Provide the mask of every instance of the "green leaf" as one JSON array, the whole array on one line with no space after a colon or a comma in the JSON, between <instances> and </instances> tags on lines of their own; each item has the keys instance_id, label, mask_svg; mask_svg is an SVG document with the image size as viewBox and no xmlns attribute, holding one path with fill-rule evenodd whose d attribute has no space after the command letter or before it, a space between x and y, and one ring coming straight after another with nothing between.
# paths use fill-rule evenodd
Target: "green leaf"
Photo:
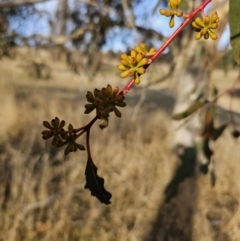
<instances>
[{"instance_id":1,"label":"green leaf","mask_svg":"<svg viewBox=\"0 0 240 241\"><path fill-rule=\"evenodd\" d=\"M111 203L110 200L112 196L112 194L105 189L104 186L104 180L103 178L98 176L97 173L97 168L94 164L92 160L93 159L88 159L85 172L86 178L86 183L84 187L85 189L89 189L91 191L91 195L94 196L99 199L99 201L105 204L109 204Z\"/></svg>"},{"instance_id":2,"label":"green leaf","mask_svg":"<svg viewBox=\"0 0 240 241\"><path fill-rule=\"evenodd\" d=\"M240 63L240 6L239 1L235 0L230 0L229 3L229 15L230 33L231 33L230 38L233 54L235 60L239 65Z\"/></svg>"},{"instance_id":3,"label":"green leaf","mask_svg":"<svg viewBox=\"0 0 240 241\"><path fill-rule=\"evenodd\" d=\"M211 134L211 138L215 141L219 138L227 126L228 124L227 123L220 126L221 127L215 128L213 129Z\"/></svg>"},{"instance_id":4,"label":"green leaf","mask_svg":"<svg viewBox=\"0 0 240 241\"><path fill-rule=\"evenodd\" d=\"M175 113L172 117L172 119L176 120L180 120L185 118L187 117L196 111L200 108L204 106L204 104L206 103L202 102L196 101L198 102L195 102L191 105L190 106L188 109L180 113L176 114Z\"/></svg>"}]
</instances>

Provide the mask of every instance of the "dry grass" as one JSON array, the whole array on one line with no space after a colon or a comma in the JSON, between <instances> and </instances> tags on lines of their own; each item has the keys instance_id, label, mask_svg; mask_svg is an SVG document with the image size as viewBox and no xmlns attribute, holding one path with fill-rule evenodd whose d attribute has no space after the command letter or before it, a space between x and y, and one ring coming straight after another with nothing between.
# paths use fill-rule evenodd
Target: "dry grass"
<instances>
[{"instance_id":1,"label":"dry grass","mask_svg":"<svg viewBox=\"0 0 240 241\"><path fill-rule=\"evenodd\" d=\"M54 80L38 82L27 75L16 61L5 60L1 63L1 103L0 186L0 240L9 241L32 241L39 240L50 241L79 240L90 241L99 240L104 241L171 240L216 241L240 240L240 230L239 201L240 187L239 183L240 165L239 141L233 140L227 131L216 144L216 166L217 182L214 188L210 187L209 176L198 175L187 179L180 185L178 195L168 203L164 203L164 189L174 173L177 162L170 150L169 140L172 134L169 128L170 117L166 109L171 109L172 101L152 92L148 102L143 105L136 122L129 121L137 98L129 98L130 106L122 111L123 116L122 120L112 117L109 128L103 131L94 126L91 136L93 158L99 170L99 175L105 177L105 187L113 193L112 204L107 206L101 204L84 189L85 179L84 175L86 153L71 154L64 158L62 150L57 150L41 140L42 121L58 116L75 125L84 125L91 117L82 115L85 91L88 85L81 78L70 73L66 70L57 75L59 69L66 67L55 65L53 71ZM106 85L110 78L98 80L97 86ZM11 71L8 63L12 63ZM155 108L159 105L164 108ZM64 77L68 79L66 83Z\"/></svg>"}]
</instances>

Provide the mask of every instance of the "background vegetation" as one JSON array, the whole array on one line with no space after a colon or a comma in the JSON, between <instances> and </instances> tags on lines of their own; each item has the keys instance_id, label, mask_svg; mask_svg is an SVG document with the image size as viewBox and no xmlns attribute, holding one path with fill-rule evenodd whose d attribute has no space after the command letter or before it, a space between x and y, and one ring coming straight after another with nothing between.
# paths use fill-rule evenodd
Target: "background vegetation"
<instances>
[{"instance_id":1,"label":"background vegetation","mask_svg":"<svg viewBox=\"0 0 240 241\"><path fill-rule=\"evenodd\" d=\"M222 241L239 240L240 235L239 200L240 188L238 180L240 172L240 154L238 150L239 140L231 137L232 126L227 129L215 144L215 166L216 184L211 188L210 175L191 171L197 169L197 163L186 163L181 155L177 156L171 151L176 130L169 124L176 99L174 88L174 81L167 76L165 82L159 81L160 76L168 75L170 53L149 68L148 73L142 77L142 87L135 88L126 98L128 106L122 110L123 119L112 118L108 129L102 131L96 126L92 132L92 154L99 169L99 175L104 176L107 189L111 190L113 196L111 205L104 206L84 189L85 179L84 174L86 157L85 153L64 157L62 150L55 149L41 139L42 121L58 116L76 125L84 125L92 117L83 115L86 91L105 86L109 83L113 85L123 86L125 82L119 79L119 73L116 69L119 57L111 53L105 54L101 53L101 62L92 79L88 71L84 70L90 55L85 52L83 60L83 69L73 69L80 66L78 58L72 57L82 53L81 47L71 52L62 45L50 43L44 47L21 46L16 42L20 35L16 33L17 38L12 38L9 31L3 31L4 44L0 66L0 200L0 240L8 241L29 240L120 240L129 241L142 240L146 241L175 240L218 240ZM221 91L229 87L239 72L233 65L228 65L228 73L214 66L211 72L211 79ZM226 95L219 100L217 110L217 124L224 123L229 120L228 112L230 95ZM232 103L233 115L236 123L240 123L239 102L239 90L237 87ZM34 4L21 9L34 9ZM219 57L218 66L222 66ZM227 53L217 53L220 56ZM177 50L173 45L173 52Z\"/></svg>"}]
</instances>

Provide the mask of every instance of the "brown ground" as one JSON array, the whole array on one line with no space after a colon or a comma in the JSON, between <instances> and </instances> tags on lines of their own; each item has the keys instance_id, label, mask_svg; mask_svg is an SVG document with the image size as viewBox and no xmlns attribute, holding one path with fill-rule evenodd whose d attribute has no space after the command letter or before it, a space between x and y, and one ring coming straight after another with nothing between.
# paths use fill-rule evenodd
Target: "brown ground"
<instances>
[{"instance_id":1,"label":"brown ground","mask_svg":"<svg viewBox=\"0 0 240 241\"><path fill-rule=\"evenodd\" d=\"M122 110L123 119L111 118L109 128L102 131L94 127L91 136L93 158L99 170L99 175L105 177L105 187L113 194L112 205L106 206L90 195L89 191L84 189L85 177L84 177L86 154L81 152L64 157L63 150L57 150L41 139L42 121L58 116L77 127L86 124L92 116L83 115L86 91L110 84L126 83L118 78L117 74L113 68L101 72L93 83L89 83L84 76L71 73L64 64L53 62L50 57L46 58L52 69L52 77L48 80L37 80L33 75L30 57L24 52L13 60L5 58L0 61L0 132L1 136L0 153L0 241L32 240L57 241L67 240L136 241L184 240L201 241L240 241L240 213L239 204L240 186L239 182L240 170L239 140L232 139L230 126L215 144L216 156L216 171L217 181L215 187L211 187L209 175L199 175L185 179L180 185L176 196L167 203L164 202L164 189L172 178L178 162L170 150L171 131L169 125L174 98L164 90L166 83L148 90L145 101L139 112L131 118L141 91L133 90L127 97L128 108ZM213 74L213 78L220 87L220 91L229 86L236 76L236 72L232 71L225 77L222 72L217 70ZM220 102L219 117L229 119L223 108L228 107L229 97L224 97ZM239 101L236 97L233 102L235 110L239 109Z\"/></svg>"}]
</instances>

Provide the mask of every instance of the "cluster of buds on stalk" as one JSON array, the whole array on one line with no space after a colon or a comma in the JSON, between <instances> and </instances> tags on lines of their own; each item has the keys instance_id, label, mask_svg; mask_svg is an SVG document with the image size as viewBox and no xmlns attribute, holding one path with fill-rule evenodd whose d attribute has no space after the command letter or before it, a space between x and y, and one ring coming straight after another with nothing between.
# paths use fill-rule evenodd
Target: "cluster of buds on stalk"
<instances>
[{"instance_id":1,"label":"cluster of buds on stalk","mask_svg":"<svg viewBox=\"0 0 240 241\"><path fill-rule=\"evenodd\" d=\"M216 11L210 16L206 15L205 16L202 10L202 18L198 17L191 23L193 27L197 33L195 36L196 40L202 39L200 38L204 35L204 39L208 39L209 37L213 40L217 40L217 34L212 31L218 28L219 17ZM184 13L178 9L181 3L181 0L168 0L168 5L169 9L161 9L159 10L160 14L170 18L169 25L171 28L174 27L175 23L174 18L175 16L180 17L189 17L189 15Z\"/></svg>"},{"instance_id":2,"label":"cluster of buds on stalk","mask_svg":"<svg viewBox=\"0 0 240 241\"><path fill-rule=\"evenodd\" d=\"M161 9L159 10L160 14L166 16L166 17L170 17L169 26L171 28L173 28L175 24L174 16L176 15L177 17L181 17L183 16L183 12L178 10L179 6L181 2L181 0L169 0L168 5L168 7L172 10L166 9Z\"/></svg>"},{"instance_id":3,"label":"cluster of buds on stalk","mask_svg":"<svg viewBox=\"0 0 240 241\"><path fill-rule=\"evenodd\" d=\"M96 109L96 115L100 118L108 118L110 112L114 112L117 117L121 117L121 113L117 107L124 107L127 105L124 101L125 98L124 95L117 95L119 91L119 87L112 88L112 86L108 84L106 88L102 88L102 90L95 89L93 93L89 91L88 91L86 95L86 99L90 103L85 105L85 112L83 113L88 114L92 112L92 111Z\"/></svg>"},{"instance_id":4,"label":"cluster of buds on stalk","mask_svg":"<svg viewBox=\"0 0 240 241\"><path fill-rule=\"evenodd\" d=\"M207 15L202 18L198 17L192 23L192 25L197 33L195 37L197 41L198 40L201 39L202 36L204 36L204 39L208 39L209 37L213 40L216 40L217 38L217 34L212 31L213 30L217 29L218 27L219 18L217 12L214 12L211 16L211 17Z\"/></svg>"},{"instance_id":5,"label":"cluster of buds on stalk","mask_svg":"<svg viewBox=\"0 0 240 241\"><path fill-rule=\"evenodd\" d=\"M45 141L53 137L52 144L53 146L58 147L58 148L66 145L65 151L65 155L67 155L71 152L77 152L75 151L80 150L82 151L86 149L83 145L76 143L77 138L82 134L76 134L72 125L70 123L67 130L64 129L65 124L65 120L60 121L58 117L55 117L55 118L50 121L52 122L44 121L43 122L43 126L48 129L43 131L42 132L42 137Z\"/></svg>"},{"instance_id":6,"label":"cluster of buds on stalk","mask_svg":"<svg viewBox=\"0 0 240 241\"><path fill-rule=\"evenodd\" d=\"M197 33L195 37L198 41L203 35L205 39L211 38L216 41L217 35L212 31L218 28L219 17L216 11L210 16L204 15L203 10L207 3L204 1L195 11L188 15L179 10L181 0L168 0L168 5L169 9L159 9L160 14L170 18L169 25L172 28L175 24L174 16L187 18L185 21L172 36L157 52L153 47L148 50L145 43L141 43L133 48L129 54L123 53L121 56L120 64L116 67L121 71L120 78L132 77L133 78L123 90L119 91L118 87L113 88L110 84L100 90L96 89L92 92L88 91L86 95L87 103L85 106L85 114L89 114L95 110L96 115L88 124L76 129L70 123L65 130L65 121L56 117L49 122L43 120L43 125L46 129L42 131L42 137L45 141L52 138L52 145L58 148L65 146L65 156L72 152L81 151L86 150L84 146L76 142L79 137L86 133L86 142L87 162L85 174L86 178L85 188L90 190L92 195L97 197L102 203L109 204L112 196L104 187L104 179L98 176L96 167L91 156L90 145L90 129L97 119L101 120L99 126L102 129L108 126L108 120L111 112L114 112L116 116L120 118L122 114L117 107L126 107L124 94L132 87L134 83L139 84L141 75L145 74L147 68L155 60L177 35L196 14L201 12L202 18L198 17L191 23ZM226 123L218 128L214 128L213 123L213 118L214 108L210 108L206 115L205 127L203 135L203 140L200 144L200 148L204 151L205 155L210 162L214 153L209 147L209 142L218 138L227 126ZM173 116L173 119L178 120L185 118L204 106L205 102L197 101L186 110ZM240 135L239 129L232 132L233 137L238 138Z\"/></svg>"},{"instance_id":7,"label":"cluster of buds on stalk","mask_svg":"<svg viewBox=\"0 0 240 241\"><path fill-rule=\"evenodd\" d=\"M134 78L135 85L140 83L140 76L144 74L146 71L146 67L151 63L151 59L149 58L154 55L156 51L154 48L150 48L150 50L148 51L145 43L141 43L139 46L135 46L134 49L131 50L130 55L128 55L124 53L121 55L121 59L120 64L116 67L122 72L120 75L121 78L125 78L129 76Z\"/></svg>"}]
</instances>

